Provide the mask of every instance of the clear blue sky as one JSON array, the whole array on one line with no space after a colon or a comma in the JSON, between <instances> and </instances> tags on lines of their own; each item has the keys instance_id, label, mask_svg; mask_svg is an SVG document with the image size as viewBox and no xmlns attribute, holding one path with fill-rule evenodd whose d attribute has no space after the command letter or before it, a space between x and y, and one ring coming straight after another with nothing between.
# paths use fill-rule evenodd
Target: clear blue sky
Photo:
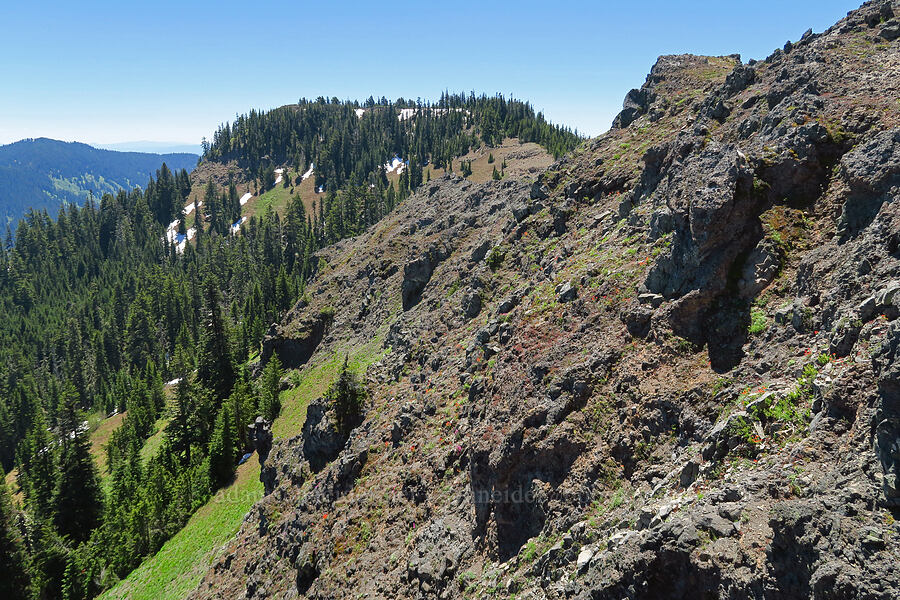
<instances>
[{"instance_id":1,"label":"clear blue sky","mask_svg":"<svg viewBox=\"0 0 900 600\"><path fill-rule=\"evenodd\" d=\"M809 26L820 33L858 5L861 0L758 0L752 3L721 1L642 1L596 2L565 0L502 2L483 1L365 2L169 1L127 2L107 0L3 1L0 5L0 143L38 136L103 143L143 140L196 143L221 123L252 108L271 108L307 97L321 96L363 100L369 96L437 98L442 90L510 93L530 101L549 118L593 135L606 131L628 88L639 87L658 54L689 52L712 55L741 53L745 60L764 57L788 40L797 40Z\"/></svg>"}]
</instances>

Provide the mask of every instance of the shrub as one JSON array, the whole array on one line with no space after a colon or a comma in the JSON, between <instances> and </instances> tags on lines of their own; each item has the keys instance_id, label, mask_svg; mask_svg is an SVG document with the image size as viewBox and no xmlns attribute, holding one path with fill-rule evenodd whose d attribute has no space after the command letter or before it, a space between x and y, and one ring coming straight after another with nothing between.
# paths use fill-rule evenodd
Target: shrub
<instances>
[{"instance_id":1,"label":"shrub","mask_svg":"<svg viewBox=\"0 0 900 600\"><path fill-rule=\"evenodd\" d=\"M768 326L767 320L764 312L760 310L755 309L751 311L751 321L749 327L749 334L756 335L763 332Z\"/></svg>"},{"instance_id":2,"label":"shrub","mask_svg":"<svg viewBox=\"0 0 900 600\"><path fill-rule=\"evenodd\" d=\"M486 257L486 263L491 270L496 270L501 266L505 258L505 250L498 246L494 246Z\"/></svg>"}]
</instances>

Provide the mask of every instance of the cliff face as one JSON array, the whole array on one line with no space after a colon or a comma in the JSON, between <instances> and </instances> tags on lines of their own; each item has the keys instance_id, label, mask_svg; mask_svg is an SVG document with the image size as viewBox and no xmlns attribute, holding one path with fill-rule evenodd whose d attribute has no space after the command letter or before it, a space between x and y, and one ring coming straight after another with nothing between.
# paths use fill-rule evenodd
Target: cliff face
<instances>
[{"instance_id":1,"label":"cliff face","mask_svg":"<svg viewBox=\"0 0 900 600\"><path fill-rule=\"evenodd\" d=\"M738 57L667 56L658 60L642 89L630 92L614 129L551 167L534 182L508 180L480 185L449 177L432 182L367 233L324 250L308 301L299 303L267 344L301 369L378 345L387 353L364 373L369 396L361 423L346 437L336 432L333 411L323 400L310 405L303 436L276 441L263 471L268 491L194 593L193 597L444 598L498 596L524 598L896 598L900 593L900 488L900 201L900 4L867 3L822 35L808 34L759 63L742 65Z\"/></svg>"}]
</instances>

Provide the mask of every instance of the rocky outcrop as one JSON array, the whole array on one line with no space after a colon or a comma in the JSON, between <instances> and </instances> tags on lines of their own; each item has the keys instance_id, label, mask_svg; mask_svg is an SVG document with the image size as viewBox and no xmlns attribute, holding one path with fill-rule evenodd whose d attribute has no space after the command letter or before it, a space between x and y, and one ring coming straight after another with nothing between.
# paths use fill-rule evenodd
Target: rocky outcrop
<instances>
[{"instance_id":1,"label":"rocky outcrop","mask_svg":"<svg viewBox=\"0 0 900 600\"><path fill-rule=\"evenodd\" d=\"M896 548L900 546L900 369L900 205L897 200L900 46L889 38L898 4L872 1L824 33L808 33L759 62L723 57L672 56L659 59L641 90L630 93L615 128L560 160L534 181L505 180L477 186L456 177L435 178L369 231L320 252L321 271L308 283L309 304L298 304L277 332L290 339L326 307L334 307L334 321L302 369L329 378L336 358L349 353L368 365L366 415L348 437L337 436L327 404L312 402L301 436L275 442L266 462L267 494L193 595L197 597L550 598L894 598L900 594Z\"/></svg>"},{"instance_id":2,"label":"rocky outcrop","mask_svg":"<svg viewBox=\"0 0 900 600\"><path fill-rule=\"evenodd\" d=\"M444 251L436 247L431 247L421 256L409 262L404 266L402 287L401 294L404 310L410 310L419 300L423 289L429 282L436 266L444 259Z\"/></svg>"},{"instance_id":3,"label":"rocky outcrop","mask_svg":"<svg viewBox=\"0 0 900 600\"><path fill-rule=\"evenodd\" d=\"M321 471L324 466L336 458L344 446L346 439L338 430L333 418L333 410L330 414L328 404L321 399L312 403L308 406L303 427L303 455L308 461L313 472Z\"/></svg>"},{"instance_id":4,"label":"rocky outcrop","mask_svg":"<svg viewBox=\"0 0 900 600\"><path fill-rule=\"evenodd\" d=\"M263 367L273 355L277 355L285 368L297 368L306 363L315 351L333 320L334 311L330 307L315 315L305 316L298 321L292 322L289 328L281 327L276 324L272 325L262 341L260 362Z\"/></svg>"},{"instance_id":5,"label":"rocky outcrop","mask_svg":"<svg viewBox=\"0 0 900 600\"><path fill-rule=\"evenodd\" d=\"M842 178L847 184L850 190L842 207L839 223L839 232L845 237L856 234L872 222L884 202L888 202L900 196L900 129L893 129L876 134L870 141L855 148L843 157L840 164Z\"/></svg>"}]
</instances>

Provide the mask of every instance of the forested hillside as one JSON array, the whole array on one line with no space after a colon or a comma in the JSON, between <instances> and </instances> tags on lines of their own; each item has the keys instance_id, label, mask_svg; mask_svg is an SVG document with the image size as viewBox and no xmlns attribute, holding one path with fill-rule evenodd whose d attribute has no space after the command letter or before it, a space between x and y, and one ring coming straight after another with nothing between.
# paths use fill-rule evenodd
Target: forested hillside
<instances>
[{"instance_id":1,"label":"forested hillside","mask_svg":"<svg viewBox=\"0 0 900 600\"><path fill-rule=\"evenodd\" d=\"M201 168L229 165L226 176L202 182L163 163L141 186L66 203L54 219L45 208L30 209L0 247L0 462L14 489L3 491L0 531L12 548L10 571L30 580L9 597L87 598L109 588L162 546L219 487L227 483L249 444L246 427L258 415L273 419L278 415L281 368L277 359L251 369L265 331L304 294L305 283L320 267L317 250L349 236L363 233L430 177L429 167L453 170L453 160L475 149L493 148L506 138L535 141L556 155L573 147L579 138L572 131L550 125L527 104L496 97L446 96L436 105L314 101L239 118L221 129L207 148ZM257 177L257 192L291 189L280 211L243 204L237 184ZM95 462L89 448L90 425L110 414L125 415L104 446L105 461ZM310 212L291 187L289 166L315 175L317 210ZM10 511L5 496L15 491L23 512ZM42 164L34 141L28 164ZM464 175L471 171L471 161L457 163Z\"/></svg>"},{"instance_id":2,"label":"forested hillside","mask_svg":"<svg viewBox=\"0 0 900 600\"><path fill-rule=\"evenodd\" d=\"M300 173L313 163L316 186L325 186L325 190L341 188L348 181L375 183L385 175L384 165L396 156L408 162L407 179L401 184L412 190L422 181L422 168L427 165L452 170L452 161L474 147L498 145L504 138L513 137L522 142L536 142L557 157L573 149L579 140L577 133L548 122L527 103L498 95L494 97L444 93L435 104L400 99L395 102L370 98L363 104L321 98L262 112L252 111L221 127L205 147L204 160L225 162L233 159L259 180L275 180L269 174L275 165L291 165Z\"/></svg>"},{"instance_id":3,"label":"forested hillside","mask_svg":"<svg viewBox=\"0 0 900 600\"><path fill-rule=\"evenodd\" d=\"M67 203L82 204L91 192L99 199L104 193L114 193L144 184L163 161L174 171L189 170L196 166L197 156L192 154L160 154L103 150L80 143L70 143L44 138L23 140L0 147L0 224L15 222L30 209L47 209L51 214Z\"/></svg>"},{"instance_id":4,"label":"forested hillside","mask_svg":"<svg viewBox=\"0 0 900 600\"><path fill-rule=\"evenodd\" d=\"M232 472L242 451L246 423L257 414L277 414L273 391L252 386L241 366L256 347L265 326L298 297L315 242L299 202L292 205L284 221L273 215L250 220L240 238L203 231L183 254L177 254L157 216L167 217L173 203L182 205L187 192L178 187L178 178L163 167L144 192L139 189L64 209L54 221L44 212L31 212L0 251L0 450L4 471L17 467L17 483L24 495L26 520L22 524L33 587L41 597L89 597L113 583L162 545ZM103 488L87 447L86 414L126 413L124 423L109 440ZM141 457L142 444L160 418L167 422L162 446L155 455ZM277 388L277 365L270 362L275 384Z\"/></svg>"}]
</instances>

